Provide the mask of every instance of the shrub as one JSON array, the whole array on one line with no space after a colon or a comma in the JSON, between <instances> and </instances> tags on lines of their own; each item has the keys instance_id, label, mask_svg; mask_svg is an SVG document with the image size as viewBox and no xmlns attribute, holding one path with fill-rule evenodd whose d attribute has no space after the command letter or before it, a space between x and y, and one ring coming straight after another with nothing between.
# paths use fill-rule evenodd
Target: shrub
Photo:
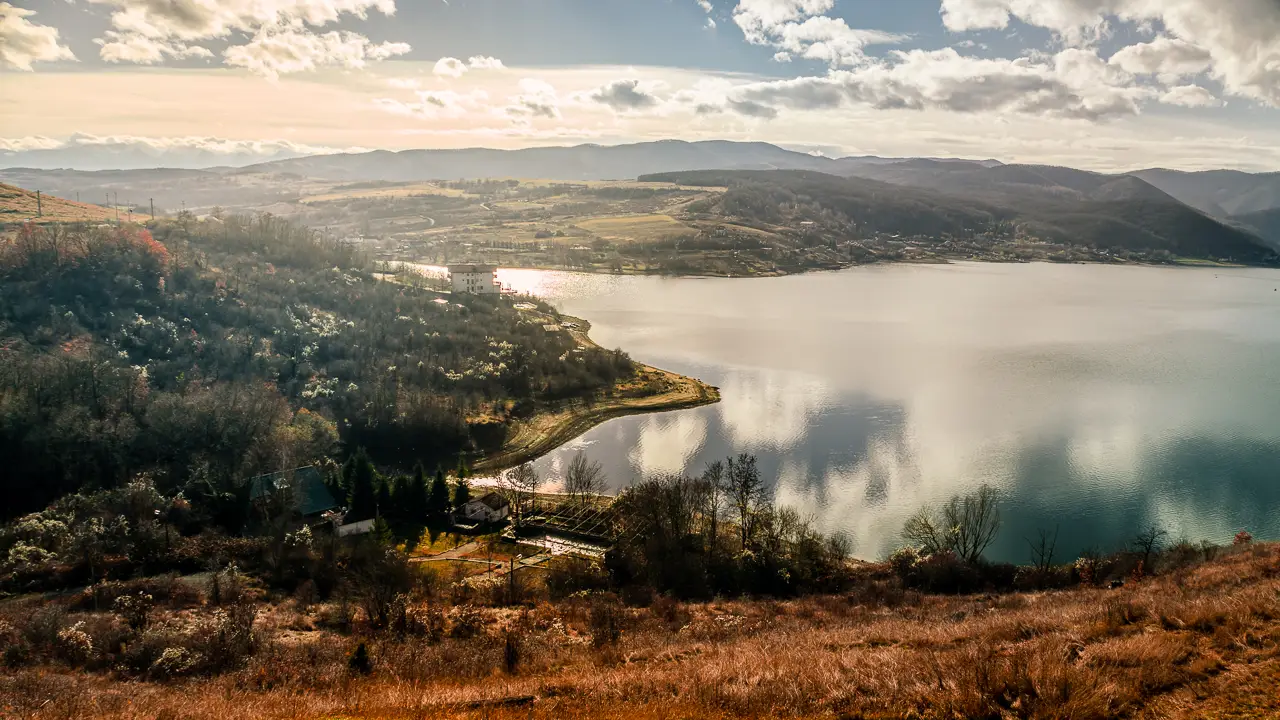
<instances>
[{"instance_id":1,"label":"shrub","mask_svg":"<svg viewBox=\"0 0 1280 720\"><path fill-rule=\"evenodd\" d=\"M593 647L600 648L616 644L622 635L623 608L616 598L612 596L598 596L592 600L589 617Z\"/></svg>"},{"instance_id":2,"label":"shrub","mask_svg":"<svg viewBox=\"0 0 1280 720\"><path fill-rule=\"evenodd\" d=\"M59 658L72 665L81 665L87 662L94 654L93 640L84 629L84 622L79 622L74 625L60 630L57 635L57 654Z\"/></svg>"},{"instance_id":3,"label":"shrub","mask_svg":"<svg viewBox=\"0 0 1280 720\"><path fill-rule=\"evenodd\" d=\"M1246 530L1241 530L1234 536L1233 545L1239 546L1247 545L1253 542L1253 536Z\"/></svg>"},{"instance_id":4,"label":"shrub","mask_svg":"<svg viewBox=\"0 0 1280 720\"><path fill-rule=\"evenodd\" d=\"M113 611L125 621L131 629L138 631L144 629L147 625L150 613L154 605L153 596L144 592L134 594L118 596L112 604Z\"/></svg>"},{"instance_id":5,"label":"shrub","mask_svg":"<svg viewBox=\"0 0 1280 720\"><path fill-rule=\"evenodd\" d=\"M449 633L450 637L461 639L468 639L479 635L483 630L484 618L478 608L470 605L466 605L455 608Z\"/></svg>"},{"instance_id":6,"label":"shrub","mask_svg":"<svg viewBox=\"0 0 1280 720\"><path fill-rule=\"evenodd\" d=\"M373 664L367 648L365 642L360 642L348 657L347 665L350 671L364 675L371 674L373 668Z\"/></svg>"},{"instance_id":7,"label":"shrub","mask_svg":"<svg viewBox=\"0 0 1280 720\"><path fill-rule=\"evenodd\" d=\"M169 679L193 673L199 666L202 660L201 656L182 647L169 647L164 649L151 665L148 671L149 676L155 679Z\"/></svg>"}]
</instances>

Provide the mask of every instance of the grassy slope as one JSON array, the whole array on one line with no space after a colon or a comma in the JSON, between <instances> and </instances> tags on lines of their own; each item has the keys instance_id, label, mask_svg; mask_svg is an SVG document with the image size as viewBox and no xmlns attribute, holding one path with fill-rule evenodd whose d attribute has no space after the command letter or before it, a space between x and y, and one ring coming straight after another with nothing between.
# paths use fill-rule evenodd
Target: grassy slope
<instances>
[{"instance_id":1,"label":"grassy slope","mask_svg":"<svg viewBox=\"0 0 1280 720\"><path fill-rule=\"evenodd\" d=\"M36 193L16 186L0 183L0 222L19 222L31 220L40 223L67 222L115 222L117 212L111 208L68 200L46 194L42 195L40 204L44 214L37 216L38 205ZM134 214L134 221L146 221L148 216Z\"/></svg>"},{"instance_id":2,"label":"grassy slope","mask_svg":"<svg viewBox=\"0 0 1280 720\"><path fill-rule=\"evenodd\" d=\"M257 626L268 643L243 669L209 681L118 683L108 674L85 675L52 667L0 673L0 715L49 718L323 718L649 719L670 718L974 718L1275 718L1280 711L1280 544L1233 549L1211 562L1135 582L1115 590L1092 588L1002 596L924 597L899 591L785 601L738 601L625 610L619 644L595 650L589 640L590 614L584 601L541 604L527 612L517 672L508 675L503 669L503 631L519 616L512 610L486 610L487 628L478 638L431 644L415 639L370 641L375 670L368 678L349 673L344 658L358 639L312 628L327 610L321 606L301 613L289 601L261 613ZM33 601L10 601L4 612L24 612Z\"/></svg>"}]
</instances>

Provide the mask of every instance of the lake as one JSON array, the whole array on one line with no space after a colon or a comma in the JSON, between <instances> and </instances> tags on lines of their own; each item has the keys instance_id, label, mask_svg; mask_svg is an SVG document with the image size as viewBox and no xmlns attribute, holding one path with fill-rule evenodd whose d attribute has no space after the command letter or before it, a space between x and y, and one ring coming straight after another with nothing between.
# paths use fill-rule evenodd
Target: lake
<instances>
[{"instance_id":1,"label":"lake","mask_svg":"<svg viewBox=\"0 0 1280 720\"><path fill-rule=\"evenodd\" d=\"M1060 561L1086 548L1114 550L1151 522L1166 527L1173 537L1226 543L1243 527L1262 539L1280 536L1280 272L1256 269L1189 269L1037 264L894 265L775 278L723 279L636 277L521 270L500 270L500 281L545 297L567 313L588 319L600 345L623 348L640 361L703 379L721 388L724 401L710 407L612 420L535 463L553 482L576 451L602 462L615 490L651 473L699 473L707 462L741 452L756 454L778 502L804 511L822 530L847 532L861 557L880 558L897 546L903 520L918 509L987 483L1001 489L1004 524L990 558L1027 561L1027 536L1058 528Z\"/></svg>"}]
</instances>

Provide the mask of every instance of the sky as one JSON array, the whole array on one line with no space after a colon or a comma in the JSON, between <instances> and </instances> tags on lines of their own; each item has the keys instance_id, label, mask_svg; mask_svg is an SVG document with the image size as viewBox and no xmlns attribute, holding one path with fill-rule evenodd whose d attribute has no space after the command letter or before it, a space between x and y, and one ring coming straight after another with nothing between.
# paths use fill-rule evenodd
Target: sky
<instances>
[{"instance_id":1,"label":"sky","mask_svg":"<svg viewBox=\"0 0 1280 720\"><path fill-rule=\"evenodd\" d=\"M968 157L1057 164L1112 172L1150 166L1280 171L1280 0L9 0L0 0L0 164L29 150L140 149L161 158L191 152L239 159L353 150L608 144L664 139L763 141L825 155Z\"/></svg>"}]
</instances>

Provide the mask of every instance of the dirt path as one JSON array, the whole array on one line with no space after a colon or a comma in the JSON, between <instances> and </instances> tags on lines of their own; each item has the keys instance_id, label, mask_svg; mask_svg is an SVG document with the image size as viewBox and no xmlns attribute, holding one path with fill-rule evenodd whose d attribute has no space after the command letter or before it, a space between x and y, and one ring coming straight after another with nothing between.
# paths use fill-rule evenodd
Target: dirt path
<instances>
[{"instance_id":1,"label":"dirt path","mask_svg":"<svg viewBox=\"0 0 1280 720\"><path fill-rule=\"evenodd\" d=\"M463 544L451 549L435 555L410 558L410 562L426 562L450 560L470 560L470 558L463 558L466 554L480 549L480 545L476 540Z\"/></svg>"},{"instance_id":2,"label":"dirt path","mask_svg":"<svg viewBox=\"0 0 1280 720\"><path fill-rule=\"evenodd\" d=\"M719 389L695 379L636 362L637 376L647 383L665 388L661 393L638 397L611 397L576 403L538 413L528 420L514 423L502 449L477 463L474 468L478 472L496 472L538 458L609 420L630 415L692 408L716 403L720 401ZM562 316L561 321L577 326L566 330L582 348L599 348L589 336L590 324L579 318Z\"/></svg>"}]
</instances>

